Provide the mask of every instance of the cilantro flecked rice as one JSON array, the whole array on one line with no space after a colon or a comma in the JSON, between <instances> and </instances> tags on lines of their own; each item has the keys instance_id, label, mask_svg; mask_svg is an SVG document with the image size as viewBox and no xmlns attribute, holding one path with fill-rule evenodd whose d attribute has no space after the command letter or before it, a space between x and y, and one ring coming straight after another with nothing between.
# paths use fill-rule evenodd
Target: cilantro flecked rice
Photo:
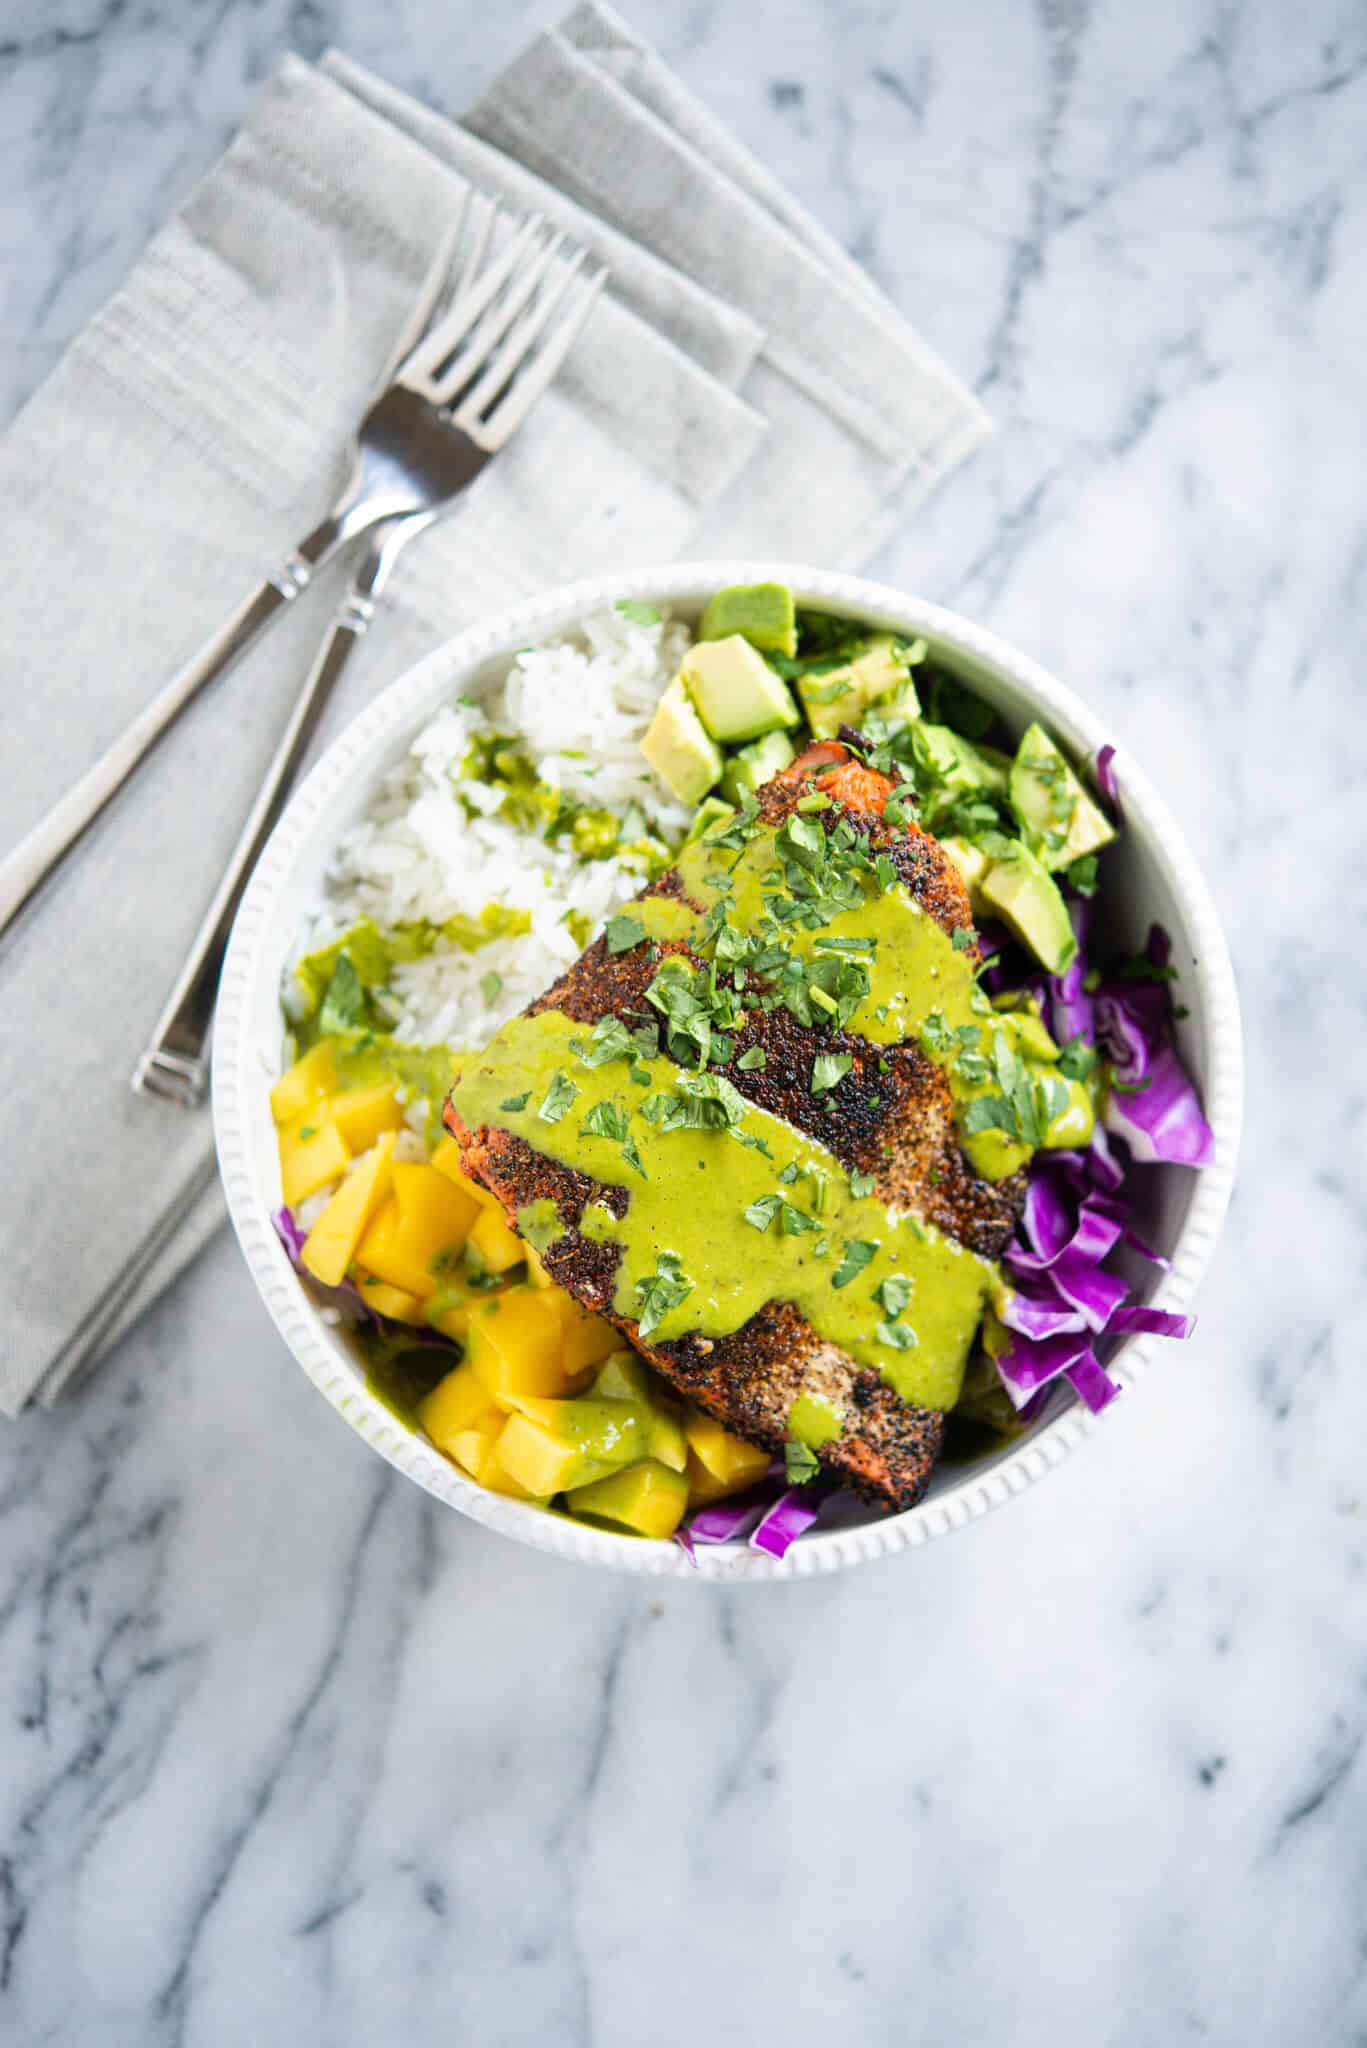
<instances>
[{"instance_id":1,"label":"cilantro flecked rice","mask_svg":"<svg viewBox=\"0 0 1367 2048\"><path fill-rule=\"evenodd\" d=\"M582 855L614 837L600 814L628 819L628 835L676 844L691 817L650 772L639 745L664 686L691 642L687 628L639 606L593 614L575 634L514 655L502 677L467 692L434 715L380 786L364 819L338 841L319 912L295 950L300 958L365 918L387 933L400 927L444 925L456 917L478 927L501 921L489 908L525 914L528 927L469 948L441 939L423 957L396 963L390 981L396 1037L419 1044L479 1045L562 973L615 910L640 889L648 869L627 847L591 859ZM495 736L509 743L535 793L525 810L509 803L506 785L481 777L495 751ZM547 842L543 813L558 800L584 810L581 829Z\"/></svg>"}]
</instances>

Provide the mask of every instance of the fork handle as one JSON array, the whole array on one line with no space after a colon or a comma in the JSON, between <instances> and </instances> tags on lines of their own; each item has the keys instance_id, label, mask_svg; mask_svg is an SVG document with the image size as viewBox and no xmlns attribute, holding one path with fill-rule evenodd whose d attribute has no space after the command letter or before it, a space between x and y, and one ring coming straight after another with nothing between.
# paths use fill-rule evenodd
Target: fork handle
<instances>
[{"instance_id":1,"label":"fork handle","mask_svg":"<svg viewBox=\"0 0 1367 2048\"><path fill-rule=\"evenodd\" d=\"M428 516L394 522L388 535L382 527L370 544L348 594L300 692L255 801L179 977L131 1080L134 1088L191 1109L204 1099L209 1075L208 1045L221 974L232 926L256 864L281 813L344 666L374 614L376 600L404 540L430 520Z\"/></svg>"},{"instance_id":2,"label":"fork handle","mask_svg":"<svg viewBox=\"0 0 1367 2048\"><path fill-rule=\"evenodd\" d=\"M292 552L266 581L255 589L134 719L113 744L78 779L0 865L0 933L7 926L35 890L80 837L190 701L204 687L226 671L273 617L301 592L349 534L340 518L329 517Z\"/></svg>"}]
</instances>

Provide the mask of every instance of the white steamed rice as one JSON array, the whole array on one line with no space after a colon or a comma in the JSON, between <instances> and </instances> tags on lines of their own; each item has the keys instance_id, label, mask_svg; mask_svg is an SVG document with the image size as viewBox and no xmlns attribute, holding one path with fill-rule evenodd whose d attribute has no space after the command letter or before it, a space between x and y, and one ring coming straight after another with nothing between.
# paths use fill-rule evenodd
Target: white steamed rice
<instances>
[{"instance_id":1,"label":"white steamed rice","mask_svg":"<svg viewBox=\"0 0 1367 2048\"><path fill-rule=\"evenodd\" d=\"M531 931L466 951L453 944L395 968L389 990L397 1006L393 1029L403 1041L477 1047L564 971L581 950L565 919L577 911L596 929L643 884L639 870L616 858L583 860L564 843L553 845L496 815L503 792L460 775L473 739L487 730L515 737L543 780L576 801L622 814L634 800L654 834L671 841L681 836L690 818L647 767L639 746L661 692L680 664L691 635L681 623L639 624L613 609L589 617L578 633L517 654L503 679L436 713L379 788L366 818L342 838L329 871L324 905L297 949L308 953L364 917L384 930L419 921L440 925L457 914L477 918L490 903L531 914Z\"/></svg>"}]
</instances>

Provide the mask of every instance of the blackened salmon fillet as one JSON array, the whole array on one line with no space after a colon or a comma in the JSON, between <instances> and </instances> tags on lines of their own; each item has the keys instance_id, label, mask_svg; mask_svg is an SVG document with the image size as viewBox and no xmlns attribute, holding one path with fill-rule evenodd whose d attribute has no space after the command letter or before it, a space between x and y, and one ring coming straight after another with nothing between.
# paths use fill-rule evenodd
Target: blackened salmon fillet
<instances>
[{"instance_id":1,"label":"blackened salmon fillet","mask_svg":"<svg viewBox=\"0 0 1367 2048\"><path fill-rule=\"evenodd\" d=\"M613 1308L619 1247L581 1234L578 1226L589 1202L606 1202L618 1216L625 1214L630 1195L545 1156L518 1135L492 1124L469 1128L449 1101L444 1120L461 1145L464 1169L497 1197L514 1229L519 1209L547 1197L555 1203L566 1231L543 1256L552 1277L588 1308L614 1322L667 1381L733 1432L780 1455L786 1439L786 1415L799 1393L829 1400L845 1417L842 1434L817 1451L824 1471L889 1508L906 1508L921 1498L944 1441L945 1415L907 1403L875 1372L820 1336L790 1303L772 1301L734 1333L717 1338L695 1333L664 1343L642 1338L636 1321ZM1024 1174L992 1183L977 1176L959 1147L949 1081L917 1043L874 1044L853 1034L822 1028L819 1049L849 1056L849 1071L824 1095L809 1090L816 1032L782 1007L750 1010L737 1034L726 1076L746 1098L824 1145L849 1171L871 1175L878 1199L924 1218L974 1252L995 1258L1012 1236L1024 1197ZM805 798L819 792L868 839L870 852L885 851L910 897L948 933L973 931L964 881L937 841L914 824L888 824L881 813L893 786L835 742L812 747L757 793L761 825L776 831ZM526 1014L554 1009L590 1027L607 1016L638 1017L663 954L693 955L681 939L613 954L600 936ZM640 894L688 899L680 873L672 868ZM763 1065L747 1068L740 1057L753 1046L763 1049Z\"/></svg>"}]
</instances>

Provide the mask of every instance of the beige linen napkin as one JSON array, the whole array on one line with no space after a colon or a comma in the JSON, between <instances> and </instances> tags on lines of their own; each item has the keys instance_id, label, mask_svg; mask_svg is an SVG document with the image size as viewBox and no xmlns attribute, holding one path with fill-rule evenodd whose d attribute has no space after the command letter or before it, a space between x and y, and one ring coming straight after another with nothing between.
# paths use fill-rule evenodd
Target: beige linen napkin
<instances>
[{"instance_id":1,"label":"beige linen napkin","mask_svg":"<svg viewBox=\"0 0 1367 2048\"><path fill-rule=\"evenodd\" d=\"M443 636L523 592L573 575L730 545L855 563L878 528L984 431L977 405L733 145L614 16L582 8L485 95L477 138L333 56L320 71L286 58L223 158L0 442L0 540L9 568L0 847L16 842L236 599L322 514L342 472L345 447L429 256L468 185L550 212L613 267L613 282L554 391L456 514L412 546L329 719L329 732ZM239 667L193 707L0 945L0 1273L0 1410L54 1394L116 1339L222 1220L207 1117L134 1096L127 1081L234 839L309 658L346 581L340 569L308 592ZM615 156L582 173L559 131L567 95L597 124L607 95ZM544 47L558 116L535 149L523 135ZM829 310L809 352L780 343L795 305L815 312L821 280ZM739 268L677 222L692 212L743 255ZM905 385L883 424L868 417L881 375Z\"/></svg>"}]
</instances>

